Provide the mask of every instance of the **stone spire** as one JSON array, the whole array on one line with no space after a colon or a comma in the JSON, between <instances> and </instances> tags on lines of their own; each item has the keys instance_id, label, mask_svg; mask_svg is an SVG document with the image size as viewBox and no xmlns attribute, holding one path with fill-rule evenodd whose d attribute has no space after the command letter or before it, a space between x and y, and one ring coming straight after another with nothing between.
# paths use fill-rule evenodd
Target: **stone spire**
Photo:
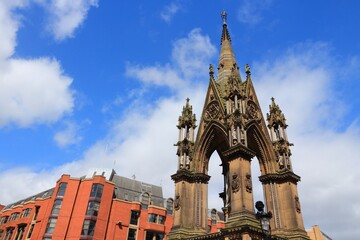
<instances>
[{"instance_id":1,"label":"stone spire","mask_svg":"<svg viewBox=\"0 0 360 240\"><path fill-rule=\"evenodd\" d=\"M179 118L177 128L179 129L179 133L178 142L174 145L178 147L177 153L178 157L178 169L190 169L190 162L192 159L193 150L194 142L194 131L196 127L196 118L194 113L193 115L192 107L189 102L191 100L187 97L185 106L183 107L182 114Z\"/></svg>"},{"instance_id":2,"label":"stone spire","mask_svg":"<svg viewBox=\"0 0 360 240\"><path fill-rule=\"evenodd\" d=\"M291 152L290 148L293 144L289 143L286 131L287 126L285 117L280 108L275 102L275 98L271 98L271 104L269 107L270 112L271 113L267 114L268 127L270 131L270 136L276 154L278 158L278 164L279 170L291 170L291 159L290 161Z\"/></svg>"},{"instance_id":3,"label":"stone spire","mask_svg":"<svg viewBox=\"0 0 360 240\"><path fill-rule=\"evenodd\" d=\"M224 10L221 14L221 16L223 20L223 26L221 40L221 46L219 62L218 69L218 75L217 79L219 83L231 75L232 71L232 69L236 69L237 73L238 72L238 68L232 48L230 35L227 26L227 14Z\"/></svg>"}]
</instances>

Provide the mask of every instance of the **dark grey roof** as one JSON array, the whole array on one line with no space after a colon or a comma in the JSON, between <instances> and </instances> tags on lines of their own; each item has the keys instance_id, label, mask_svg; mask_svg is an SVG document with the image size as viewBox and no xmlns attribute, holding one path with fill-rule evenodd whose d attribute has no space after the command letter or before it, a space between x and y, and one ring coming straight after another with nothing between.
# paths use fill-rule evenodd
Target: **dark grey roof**
<instances>
[{"instance_id":1,"label":"dark grey roof","mask_svg":"<svg viewBox=\"0 0 360 240\"><path fill-rule=\"evenodd\" d=\"M126 178L115 174L112 179L112 181L117 189L116 198L123 200L130 201L139 201L140 203L141 198L141 194L148 193L150 196L151 205L154 205L162 207L164 206L164 201L162 191L162 187L150 184L140 181L133 179Z\"/></svg>"},{"instance_id":2,"label":"dark grey roof","mask_svg":"<svg viewBox=\"0 0 360 240\"><path fill-rule=\"evenodd\" d=\"M44 191L32 196L26 198L10 204L6 205L3 210L5 210L13 207L19 205L23 204L29 201L33 201L38 198L46 198L52 196L53 193L55 188L51 188L51 189Z\"/></svg>"}]
</instances>

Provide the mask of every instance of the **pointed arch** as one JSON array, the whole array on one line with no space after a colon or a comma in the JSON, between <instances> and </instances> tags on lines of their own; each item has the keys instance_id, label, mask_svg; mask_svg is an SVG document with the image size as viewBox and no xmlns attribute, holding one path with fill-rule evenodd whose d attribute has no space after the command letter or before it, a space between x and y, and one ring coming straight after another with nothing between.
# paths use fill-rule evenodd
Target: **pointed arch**
<instances>
[{"instance_id":1,"label":"pointed arch","mask_svg":"<svg viewBox=\"0 0 360 240\"><path fill-rule=\"evenodd\" d=\"M208 124L201 136L198 136L199 141L196 143L196 147L194 156L195 162L195 171L207 174L208 170L208 162L212 154L216 150L222 160L222 155L221 153L225 150L229 148L228 138L227 131L224 125L218 121L212 120Z\"/></svg>"},{"instance_id":2,"label":"pointed arch","mask_svg":"<svg viewBox=\"0 0 360 240\"><path fill-rule=\"evenodd\" d=\"M274 160L276 163L275 157L270 139L269 139L267 133L266 135L260 127L259 124L254 121L253 121L251 122L250 122L247 128L247 135L248 147L255 152L259 162L262 175L270 173L273 173L275 169L274 166Z\"/></svg>"}]
</instances>

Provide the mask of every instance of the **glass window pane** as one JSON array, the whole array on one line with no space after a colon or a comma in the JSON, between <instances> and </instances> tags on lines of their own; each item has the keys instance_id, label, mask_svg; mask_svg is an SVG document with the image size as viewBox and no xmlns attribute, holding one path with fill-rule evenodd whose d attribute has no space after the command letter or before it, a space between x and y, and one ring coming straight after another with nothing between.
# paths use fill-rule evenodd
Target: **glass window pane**
<instances>
[{"instance_id":1,"label":"glass window pane","mask_svg":"<svg viewBox=\"0 0 360 240\"><path fill-rule=\"evenodd\" d=\"M46 232L46 233L51 234L53 233L56 225L57 219L58 218L50 218L47 225Z\"/></svg>"},{"instance_id":2,"label":"glass window pane","mask_svg":"<svg viewBox=\"0 0 360 240\"><path fill-rule=\"evenodd\" d=\"M96 201L89 201L87 210L86 215L91 216L98 216L98 214L100 203Z\"/></svg>"},{"instance_id":3,"label":"glass window pane","mask_svg":"<svg viewBox=\"0 0 360 240\"><path fill-rule=\"evenodd\" d=\"M159 218L158 223L161 224L165 224L166 217L164 216L159 215Z\"/></svg>"},{"instance_id":4,"label":"glass window pane","mask_svg":"<svg viewBox=\"0 0 360 240\"><path fill-rule=\"evenodd\" d=\"M128 233L128 237L127 240L135 240L136 238L136 229L132 229L130 228Z\"/></svg>"},{"instance_id":5,"label":"glass window pane","mask_svg":"<svg viewBox=\"0 0 360 240\"><path fill-rule=\"evenodd\" d=\"M82 235L93 236L94 234L95 227L96 221L94 220L84 220L83 228L81 234Z\"/></svg>"},{"instance_id":6,"label":"glass window pane","mask_svg":"<svg viewBox=\"0 0 360 240\"><path fill-rule=\"evenodd\" d=\"M131 215L130 224L137 225L138 223L139 214L141 214L137 211L131 211Z\"/></svg>"},{"instance_id":7,"label":"glass window pane","mask_svg":"<svg viewBox=\"0 0 360 240\"><path fill-rule=\"evenodd\" d=\"M60 209L62 205L62 200L60 199L56 199L58 200L55 200L51 214L52 215L58 215L60 211Z\"/></svg>"},{"instance_id":8,"label":"glass window pane","mask_svg":"<svg viewBox=\"0 0 360 240\"><path fill-rule=\"evenodd\" d=\"M101 198L103 190L103 185L99 184L93 184L90 197L99 198Z\"/></svg>"},{"instance_id":9,"label":"glass window pane","mask_svg":"<svg viewBox=\"0 0 360 240\"><path fill-rule=\"evenodd\" d=\"M67 186L67 183L60 183L58 191L57 196L64 196Z\"/></svg>"},{"instance_id":10,"label":"glass window pane","mask_svg":"<svg viewBox=\"0 0 360 240\"><path fill-rule=\"evenodd\" d=\"M156 223L157 221L157 215L155 214L149 214L148 217L148 222Z\"/></svg>"}]
</instances>

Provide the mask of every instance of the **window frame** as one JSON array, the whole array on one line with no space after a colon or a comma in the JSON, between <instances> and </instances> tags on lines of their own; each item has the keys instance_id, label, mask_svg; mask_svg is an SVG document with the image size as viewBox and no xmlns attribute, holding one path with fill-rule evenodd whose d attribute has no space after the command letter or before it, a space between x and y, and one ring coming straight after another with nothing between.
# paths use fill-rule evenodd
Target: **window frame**
<instances>
[{"instance_id":1,"label":"window frame","mask_svg":"<svg viewBox=\"0 0 360 240\"><path fill-rule=\"evenodd\" d=\"M86 216L93 216L97 217L98 215L98 214L100 207L100 202L98 201L90 200L88 203L86 214ZM97 209L93 207L96 207L97 204Z\"/></svg>"},{"instance_id":2,"label":"window frame","mask_svg":"<svg viewBox=\"0 0 360 240\"><path fill-rule=\"evenodd\" d=\"M137 234L137 229L131 228L128 229L127 240L136 240ZM132 231L133 235L131 237L130 234Z\"/></svg>"},{"instance_id":3,"label":"window frame","mask_svg":"<svg viewBox=\"0 0 360 240\"><path fill-rule=\"evenodd\" d=\"M53 234L54 231L56 226L57 221L57 217L50 217L47 224L45 232L45 234L51 234L49 235Z\"/></svg>"},{"instance_id":4,"label":"window frame","mask_svg":"<svg viewBox=\"0 0 360 240\"><path fill-rule=\"evenodd\" d=\"M56 196L59 197L64 197L65 193L66 193L67 185L69 183L63 182L62 181L59 185L58 191Z\"/></svg>"},{"instance_id":5,"label":"window frame","mask_svg":"<svg viewBox=\"0 0 360 240\"><path fill-rule=\"evenodd\" d=\"M139 217L140 216L140 212L135 210L131 210L130 223L132 225L138 225Z\"/></svg>"},{"instance_id":6,"label":"window frame","mask_svg":"<svg viewBox=\"0 0 360 240\"><path fill-rule=\"evenodd\" d=\"M83 226L81 231L81 235L84 236L94 236L95 228L96 224L96 220L89 219L85 219L83 223Z\"/></svg>"},{"instance_id":7,"label":"window frame","mask_svg":"<svg viewBox=\"0 0 360 240\"><path fill-rule=\"evenodd\" d=\"M92 186L92 188L90 194L90 198L97 198L101 199L103 191L104 186L103 184L95 183Z\"/></svg>"},{"instance_id":8,"label":"window frame","mask_svg":"<svg viewBox=\"0 0 360 240\"><path fill-rule=\"evenodd\" d=\"M55 199L51 213L51 215L57 215L55 216L59 215L60 209L61 211L62 201L63 203L62 199Z\"/></svg>"}]
</instances>

